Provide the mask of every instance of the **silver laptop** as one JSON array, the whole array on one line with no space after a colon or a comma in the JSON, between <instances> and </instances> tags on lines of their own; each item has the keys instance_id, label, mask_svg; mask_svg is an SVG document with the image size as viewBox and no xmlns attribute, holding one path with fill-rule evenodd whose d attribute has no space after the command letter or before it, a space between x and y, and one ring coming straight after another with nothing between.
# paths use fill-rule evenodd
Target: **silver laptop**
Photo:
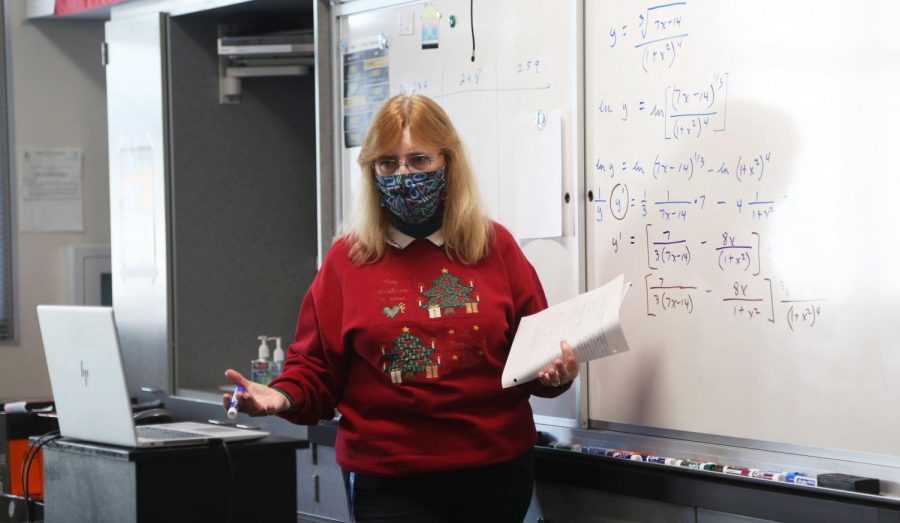
<instances>
[{"instance_id":1,"label":"silver laptop","mask_svg":"<svg viewBox=\"0 0 900 523\"><path fill-rule=\"evenodd\" d=\"M140 447L199 444L217 440L229 441L255 439L267 436L268 432L193 422L167 423L135 426L125 376L112 307L101 307L38 305L37 310L61 436L88 441L130 447Z\"/></svg>"}]
</instances>

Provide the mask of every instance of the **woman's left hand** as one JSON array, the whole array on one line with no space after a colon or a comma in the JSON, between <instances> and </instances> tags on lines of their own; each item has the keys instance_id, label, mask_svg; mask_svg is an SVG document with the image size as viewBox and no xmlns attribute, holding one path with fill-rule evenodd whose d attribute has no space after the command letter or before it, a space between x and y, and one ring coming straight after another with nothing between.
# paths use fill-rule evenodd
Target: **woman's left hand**
<instances>
[{"instance_id":1,"label":"woman's left hand","mask_svg":"<svg viewBox=\"0 0 900 523\"><path fill-rule=\"evenodd\" d=\"M560 341L561 351L561 357L557 358L552 365L543 370L538 374L538 378L541 384L545 386L558 387L566 384L574 380L578 373L578 365L573 350L566 340Z\"/></svg>"}]
</instances>

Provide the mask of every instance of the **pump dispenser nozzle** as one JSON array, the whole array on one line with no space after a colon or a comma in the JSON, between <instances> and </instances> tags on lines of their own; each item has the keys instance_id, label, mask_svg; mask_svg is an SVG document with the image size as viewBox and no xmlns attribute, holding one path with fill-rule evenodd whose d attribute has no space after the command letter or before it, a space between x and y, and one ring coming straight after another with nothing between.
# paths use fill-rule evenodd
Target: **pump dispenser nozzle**
<instances>
[{"instance_id":1,"label":"pump dispenser nozzle","mask_svg":"<svg viewBox=\"0 0 900 523\"><path fill-rule=\"evenodd\" d=\"M274 339L276 344L273 354L272 377L279 375L283 369L283 365L285 358L285 354L282 348L282 337L273 337L268 339Z\"/></svg>"},{"instance_id":2,"label":"pump dispenser nozzle","mask_svg":"<svg viewBox=\"0 0 900 523\"><path fill-rule=\"evenodd\" d=\"M257 338L261 341L258 350L258 358L251 361L250 370L250 377L251 381L265 385L267 385L271 379L269 355L268 336L261 335Z\"/></svg>"},{"instance_id":3,"label":"pump dispenser nozzle","mask_svg":"<svg viewBox=\"0 0 900 523\"><path fill-rule=\"evenodd\" d=\"M261 335L257 337L260 341L260 345L258 349L258 358L261 360L269 360L269 347L267 342L270 338L265 335Z\"/></svg>"}]
</instances>

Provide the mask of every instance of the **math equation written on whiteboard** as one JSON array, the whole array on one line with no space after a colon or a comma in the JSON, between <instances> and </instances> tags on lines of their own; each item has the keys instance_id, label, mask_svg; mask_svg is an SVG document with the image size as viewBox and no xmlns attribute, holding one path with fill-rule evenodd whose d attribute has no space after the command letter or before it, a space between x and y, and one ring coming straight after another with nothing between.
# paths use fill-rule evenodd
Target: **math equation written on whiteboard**
<instances>
[{"instance_id":1,"label":"math equation written on whiteboard","mask_svg":"<svg viewBox=\"0 0 900 523\"><path fill-rule=\"evenodd\" d=\"M641 270L644 289L645 315L652 318L687 319L713 309L736 322L761 323L795 332L813 329L828 316L828 296L817 287L772 278L771 260L778 255L767 241L773 223L793 202L780 183L769 183L789 166L780 164L778 143L767 144L764 135L747 141L745 131L725 142L720 138L740 128L742 122L728 120L729 93L739 81L723 70L698 71L696 66L686 74L679 65L692 57L689 1L636 5L633 14L611 24L605 42L617 63L636 74L638 89L592 93L592 118L601 131L594 158L589 159L590 218L596 222L598 245L607 259L624 259L632 270ZM643 147L628 147L630 140L640 141Z\"/></svg>"}]
</instances>

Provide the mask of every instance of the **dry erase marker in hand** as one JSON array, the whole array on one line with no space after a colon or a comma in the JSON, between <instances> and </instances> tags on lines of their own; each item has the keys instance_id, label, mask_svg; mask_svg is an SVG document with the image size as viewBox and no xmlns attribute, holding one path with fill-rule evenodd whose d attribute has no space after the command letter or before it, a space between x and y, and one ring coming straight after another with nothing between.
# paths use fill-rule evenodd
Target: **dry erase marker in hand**
<instances>
[{"instance_id":1,"label":"dry erase marker in hand","mask_svg":"<svg viewBox=\"0 0 900 523\"><path fill-rule=\"evenodd\" d=\"M230 419L235 419L238 414L237 405L238 407L238 393L245 390L243 386L239 385L235 387L227 413L227 417Z\"/></svg>"}]
</instances>

